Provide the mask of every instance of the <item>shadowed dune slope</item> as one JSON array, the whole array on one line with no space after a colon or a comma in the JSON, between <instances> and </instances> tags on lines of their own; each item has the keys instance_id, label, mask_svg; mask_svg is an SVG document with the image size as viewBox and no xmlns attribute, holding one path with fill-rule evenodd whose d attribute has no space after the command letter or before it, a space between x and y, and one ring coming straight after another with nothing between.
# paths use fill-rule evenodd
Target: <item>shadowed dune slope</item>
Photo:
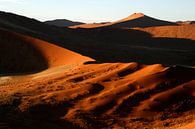
<instances>
[{"instance_id":1,"label":"shadowed dune slope","mask_svg":"<svg viewBox=\"0 0 195 129\"><path fill-rule=\"evenodd\" d=\"M1 69L0 73L4 74L5 73L17 73L30 72L34 72L53 67L62 65L71 64L84 63L82 62L93 60L89 58L68 50L49 43L44 41L14 33L3 30L0 30L0 69Z\"/></svg>"},{"instance_id":2,"label":"shadowed dune slope","mask_svg":"<svg viewBox=\"0 0 195 129\"><path fill-rule=\"evenodd\" d=\"M48 21L43 22L49 25L54 25L60 27L65 27L78 25L85 24L81 22L76 22L64 19L58 19L54 20Z\"/></svg>"},{"instance_id":3,"label":"shadowed dune slope","mask_svg":"<svg viewBox=\"0 0 195 129\"><path fill-rule=\"evenodd\" d=\"M84 46L76 50L77 46L73 46L73 50L74 49L80 53L86 53L95 59L99 61L110 62L129 62L133 61L140 62L146 64L151 64L156 63L174 65L176 64L181 65L187 65L194 66L195 62L194 57L195 59L195 41L190 39L190 37L193 37L194 33L192 30L195 28L193 25L189 30L189 31L178 28L181 33L181 38L173 35L169 37L168 34L166 37L156 36L155 35L158 35L158 31L154 32L154 35L144 31L142 31L135 29L125 29L107 28L85 29L76 29L85 40L87 41L81 44ZM185 33L185 30L189 34L182 38L182 33Z\"/></svg>"},{"instance_id":4,"label":"shadowed dune slope","mask_svg":"<svg viewBox=\"0 0 195 129\"><path fill-rule=\"evenodd\" d=\"M70 29L65 27L61 28L63 27L52 26L34 19L19 15L11 13L5 12L0 11L0 28L11 31L11 32L15 32L30 36L36 38L49 42L55 43L59 45L60 46L62 46L68 42L75 42L75 40L79 40L79 42L81 37L80 37ZM75 38L72 38L73 37Z\"/></svg>"},{"instance_id":5,"label":"shadowed dune slope","mask_svg":"<svg viewBox=\"0 0 195 129\"><path fill-rule=\"evenodd\" d=\"M0 87L0 118L3 118L4 122L11 127L17 127L21 129L30 128L30 129L39 128L43 129L64 128L76 129L81 128L91 129L100 128L127 128L132 129L151 128L168 128L174 129L190 123L195 120L194 112L195 102L195 69L177 66L167 67L159 64L151 65L142 65L138 63L106 63L104 64L86 64L65 72L63 70L58 74L54 76L40 78L18 83L8 83Z\"/></svg>"}]
</instances>

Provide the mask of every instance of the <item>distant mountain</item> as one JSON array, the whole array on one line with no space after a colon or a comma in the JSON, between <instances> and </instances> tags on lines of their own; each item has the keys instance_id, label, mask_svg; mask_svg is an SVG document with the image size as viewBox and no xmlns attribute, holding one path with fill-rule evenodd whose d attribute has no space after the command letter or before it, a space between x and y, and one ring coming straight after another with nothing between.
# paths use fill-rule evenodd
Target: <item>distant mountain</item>
<instances>
[{"instance_id":1,"label":"distant mountain","mask_svg":"<svg viewBox=\"0 0 195 129\"><path fill-rule=\"evenodd\" d=\"M65 27L78 25L85 24L81 22L76 22L64 19L57 19L55 20L45 21L46 24L53 25L60 27Z\"/></svg>"},{"instance_id":2,"label":"distant mountain","mask_svg":"<svg viewBox=\"0 0 195 129\"><path fill-rule=\"evenodd\" d=\"M142 13L135 13L126 18L113 22L102 24L86 24L78 25L71 28L93 28L104 27L121 28L130 28L139 27L143 28L148 27L160 26L177 25L176 23L165 21L157 19L147 16Z\"/></svg>"}]
</instances>

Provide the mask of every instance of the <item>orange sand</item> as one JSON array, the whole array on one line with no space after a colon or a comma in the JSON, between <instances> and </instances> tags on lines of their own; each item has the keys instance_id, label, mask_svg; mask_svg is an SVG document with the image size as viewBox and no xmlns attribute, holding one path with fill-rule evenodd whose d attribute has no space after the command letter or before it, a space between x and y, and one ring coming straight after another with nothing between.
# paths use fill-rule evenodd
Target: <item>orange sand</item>
<instances>
[{"instance_id":1,"label":"orange sand","mask_svg":"<svg viewBox=\"0 0 195 129\"><path fill-rule=\"evenodd\" d=\"M37 78L30 78L20 83L12 82L4 84L0 87L0 91L1 95L0 100L0 106L7 105L11 105L19 111L16 115L12 114L13 118L29 120L28 119L33 117L27 112L32 111L35 116L50 122L59 128L61 124L55 124L59 122L67 121L76 126L87 128L101 128L105 127L122 128L138 128L143 127L152 128L156 127L161 128L169 127L176 128L180 127L190 121L194 120L194 110L191 106L193 105L195 93L195 70L190 68L180 67L166 67L159 64L146 66L136 63L106 63L104 64L90 64L82 65L66 71L62 69L56 74L49 76L41 76L37 75ZM33 120L37 125L29 125L35 127L40 127L39 122L34 119ZM19 101L18 105L12 105L14 101ZM13 124L12 121L7 120L8 124ZM52 73L49 69L45 74ZM26 112L28 116L23 116ZM21 123L16 120L18 125ZM45 126L49 125L47 122Z\"/></svg>"}]
</instances>

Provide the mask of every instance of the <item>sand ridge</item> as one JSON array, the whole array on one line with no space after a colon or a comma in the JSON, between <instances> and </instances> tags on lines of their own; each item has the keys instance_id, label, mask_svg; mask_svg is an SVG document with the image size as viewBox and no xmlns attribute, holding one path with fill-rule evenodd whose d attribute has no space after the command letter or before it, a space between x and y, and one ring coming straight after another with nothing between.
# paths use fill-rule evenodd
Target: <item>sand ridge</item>
<instances>
[{"instance_id":1,"label":"sand ridge","mask_svg":"<svg viewBox=\"0 0 195 129\"><path fill-rule=\"evenodd\" d=\"M98 28L103 27L120 28L130 28L139 27L144 28L154 26L161 26L174 25L178 25L175 23L170 22L157 19L147 16L142 13L135 13L131 15L126 18L122 19L117 21L111 22L100 24L101 23L89 24L81 24L83 25L70 26L70 28Z\"/></svg>"}]
</instances>

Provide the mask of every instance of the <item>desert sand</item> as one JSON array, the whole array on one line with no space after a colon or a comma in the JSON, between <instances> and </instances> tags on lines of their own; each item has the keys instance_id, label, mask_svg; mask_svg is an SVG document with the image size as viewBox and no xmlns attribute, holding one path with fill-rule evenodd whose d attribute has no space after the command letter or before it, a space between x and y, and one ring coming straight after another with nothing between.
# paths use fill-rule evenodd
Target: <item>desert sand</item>
<instances>
[{"instance_id":1,"label":"desert sand","mask_svg":"<svg viewBox=\"0 0 195 129\"><path fill-rule=\"evenodd\" d=\"M8 81L0 86L1 97L0 97L2 120L11 127L30 128L62 128L68 126L71 128L132 128L148 127L146 128L176 128L184 126L194 120L194 98L195 92L194 88L195 82L195 70L191 68L177 67L166 67L160 64L150 65L149 66L136 63L105 63L103 64L89 64L77 66L73 68L62 67L48 70L45 72L36 75L31 75L28 79L22 80L23 77L16 77ZM60 70L56 73L52 73L58 69ZM25 119L25 125L23 122Z\"/></svg>"},{"instance_id":2,"label":"desert sand","mask_svg":"<svg viewBox=\"0 0 195 129\"><path fill-rule=\"evenodd\" d=\"M194 46L193 25L172 26L156 26L130 29L125 27L114 28L106 27L95 29L83 29L54 28L37 21L36 22L27 18L19 17L31 25L39 25L40 29L33 26L21 25L16 22L13 24L0 25L0 66L1 70L0 83L0 128L33 129L98 129L104 128L125 129L147 129L193 129L195 118L195 67L187 64L194 64ZM121 51L125 48L133 53L124 55L128 58L132 55L136 56L147 55L149 64L131 61L127 62L116 62L112 55L116 57L121 56L115 51ZM159 51L164 55L166 60L171 56L172 64L167 64L151 63L152 61L157 62L163 58L154 52ZM134 20L148 16L138 13L119 21L116 24ZM110 57L110 63L97 60L92 55L93 51L98 51L97 57L101 59L107 56ZM179 57L187 65L176 65ZM86 50L84 55L77 52L71 51L73 49L79 51ZM53 29L52 33L44 33L48 29ZM107 46L97 46L98 43L106 44L107 40ZM156 57L151 61L149 60L155 53ZM13 16L6 14L8 19ZM120 44L124 41L129 41L125 44ZM121 42L120 35L124 38ZM70 50L63 46L71 47ZM149 34L143 36L143 32ZM54 34L59 34L56 38ZM101 40L102 33L104 37ZM54 38L45 38L50 36ZM140 41L143 44L139 46Z\"/></svg>"},{"instance_id":3,"label":"desert sand","mask_svg":"<svg viewBox=\"0 0 195 129\"><path fill-rule=\"evenodd\" d=\"M172 26L168 26L154 27L150 27L142 29L143 28L135 28L135 29L147 32L153 35L153 37L164 37L173 38L188 39L195 40L195 25L191 24L193 25L188 25Z\"/></svg>"}]
</instances>

